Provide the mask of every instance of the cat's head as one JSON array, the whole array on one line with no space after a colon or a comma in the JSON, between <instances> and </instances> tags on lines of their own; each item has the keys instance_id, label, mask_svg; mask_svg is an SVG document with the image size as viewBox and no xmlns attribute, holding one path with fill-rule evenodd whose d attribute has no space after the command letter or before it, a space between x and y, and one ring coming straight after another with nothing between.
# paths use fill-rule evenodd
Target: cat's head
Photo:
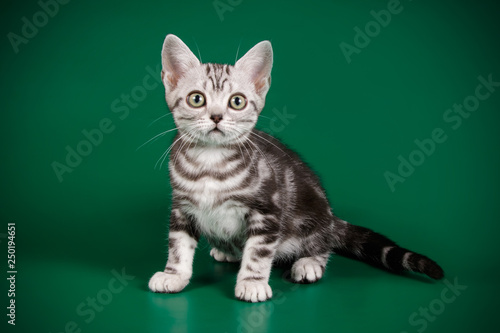
<instances>
[{"instance_id":1,"label":"cat's head","mask_svg":"<svg viewBox=\"0 0 500 333\"><path fill-rule=\"evenodd\" d=\"M170 34L165 39L162 51L162 79L166 92L166 100L180 134L188 141L217 145L236 144L244 141L256 124L258 117L264 106L267 92L270 86L270 77L273 59L272 47L269 41L260 42L239 59L234 66L208 63L202 64L184 43L177 37Z\"/></svg>"}]
</instances>

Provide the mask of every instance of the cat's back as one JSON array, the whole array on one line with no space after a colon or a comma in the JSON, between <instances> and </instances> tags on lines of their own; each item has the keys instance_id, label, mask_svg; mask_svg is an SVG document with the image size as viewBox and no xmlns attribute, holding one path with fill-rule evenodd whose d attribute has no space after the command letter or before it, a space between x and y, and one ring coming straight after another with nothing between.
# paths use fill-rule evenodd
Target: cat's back
<instances>
[{"instance_id":1,"label":"cat's back","mask_svg":"<svg viewBox=\"0 0 500 333\"><path fill-rule=\"evenodd\" d=\"M273 170L278 176L280 183L287 177L292 178L303 185L314 185L314 186L322 189L319 178L315 172L304 160L299 154L278 139L265 132L254 129L252 132L253 134L253 141L259 148L263 155L272 166Z\"/></svg>"}]
</instances>

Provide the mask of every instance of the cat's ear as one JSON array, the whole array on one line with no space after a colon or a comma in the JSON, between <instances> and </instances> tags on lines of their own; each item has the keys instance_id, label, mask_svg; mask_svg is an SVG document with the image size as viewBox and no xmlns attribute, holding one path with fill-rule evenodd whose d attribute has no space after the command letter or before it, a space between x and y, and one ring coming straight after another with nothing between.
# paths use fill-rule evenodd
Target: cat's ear
<instances>
[{"instance_id":1,"label":"cat's ear","mask_svg":"<svg viewBox=\"0 0 500 333\"><path fill-rule=\"evenodd\" d=\"M270 85L270 77L273 61L273 52L271 44L269 41L262 41L249 50L245 55L236 62L235 68L245 71L249 76L255 85L256 91L260 94L265 95Z\"/></svg>"},{"instance_id":2,"label":"cat's ear","mask_svg":"<svg viewBox=\"0 0 500 333\"><path fill-rule=\"evenodd\" d=\"M177 82L185 73L188 69L200 64L200 62L187 46L183 43L181 39L174 35L168 34L165 39L162 50L162 81L174 88Z\"/></svg>"}]
</instances>

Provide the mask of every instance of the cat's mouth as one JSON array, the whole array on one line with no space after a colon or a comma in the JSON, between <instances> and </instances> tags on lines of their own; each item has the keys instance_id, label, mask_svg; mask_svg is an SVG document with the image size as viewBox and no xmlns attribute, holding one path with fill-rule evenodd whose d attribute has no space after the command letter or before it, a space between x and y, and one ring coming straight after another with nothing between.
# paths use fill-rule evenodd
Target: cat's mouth
<instances>
[{"instance_id":1,"label":"cat's mouth","mask_svg":"<svg viewBox=\"0 0 500 333\"><path fill-rule=\"evenodd\" d=\"M219 134L224 135L226 134L222 131L216 126L216 127L209 131L209 134L213 134L217 135Z\"/></svg>"}]
</instances>

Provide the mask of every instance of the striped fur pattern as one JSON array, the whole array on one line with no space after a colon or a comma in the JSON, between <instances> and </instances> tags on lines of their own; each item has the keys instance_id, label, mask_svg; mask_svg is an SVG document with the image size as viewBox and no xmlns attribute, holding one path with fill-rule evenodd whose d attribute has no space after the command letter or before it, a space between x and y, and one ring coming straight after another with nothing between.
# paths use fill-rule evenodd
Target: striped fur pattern
<instances>
[{"instance_id":1,"label":"striped fur pattern","mask_svg":"<svg viewBox=\"0 0 500 333\"><path fill-rule=\"evenodd\" d=\"M234 295L239 299L251 302L265 301L273 295L268 282L272 266L278 262L292 263L291 278L296 283L313 283L322 277L331 253L336 252L397 272L408 271L423 273L437 280L443 276L441 268L429 258L399 247L389 239L368 229L352 225L336 217L332 212L326 195L317 177L298 155L273 137L254 128L265 103L265 97L269 88L272 63L272 47L268 41L259 43L234 65L202 64L179 38L168 34L162 51L163 79L166 90L166 99L175 121L178 131L170 152L169 166L173 196L169 240L169 255L165 270L154 275L148 285L153 292L177 293L187 285L192 274L192 263L196 244L202 234L213 247L210 253L216 261L241 262ZM242 97L246 103L242 109L233 108L234 95ZM189 104L191 96L197 105Z\"/></svg>"}]
</instances>

